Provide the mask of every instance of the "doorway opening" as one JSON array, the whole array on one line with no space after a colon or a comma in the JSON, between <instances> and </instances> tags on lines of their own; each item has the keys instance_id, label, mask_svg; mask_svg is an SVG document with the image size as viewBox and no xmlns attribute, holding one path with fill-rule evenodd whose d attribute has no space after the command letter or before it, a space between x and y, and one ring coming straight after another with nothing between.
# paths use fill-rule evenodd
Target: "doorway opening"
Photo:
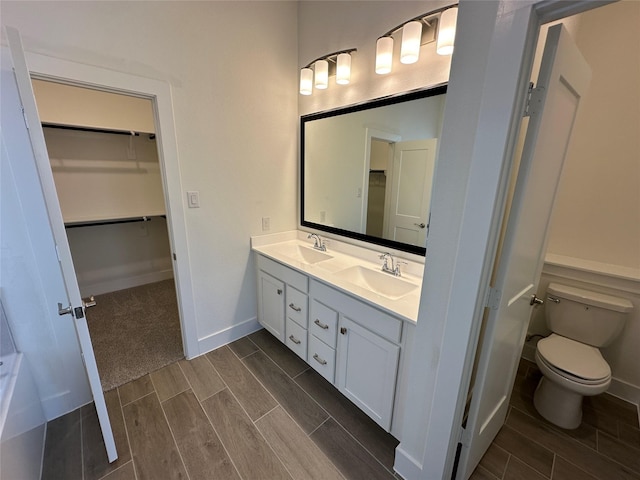
<instances>
[{"instance_id":1,"label":"doorway opening","mask_svg":"<svg viewBox=\"0 0 640 480\"><path fill-rule=\"evenodd\" d=\"M157 143L158 130L153 99L101 90L34 77L32 81L68 241L81 294L88 308L86 314L103 390L110 390L184 357L181 315L176 288L168 219L168 204L162 176L161 155Z\"/></svg>"},{"instance_id":2,"label":"doorway opening","mask_svg":"<svg viewBox=\"0 0 640 480\"><path fill-rule=\"evenodd\" d=\"M609 61L605 68L597 52L598 48L607 49L606 40L602 37L590 42L585 32L595 25L615 25L618 31L623 17L637 18L640 9L624 12L623 1L563 19L557 23L568 25L573 38L593 71L592 82L576 120L550 223L548 243L542 256L552 254L554 261L538 275L536 292L542 299L550 280L589 290L626 298L638 304L620 282L626 259L616 260L614 254L605 253L606 240L599 249L593 238L593 230L586 236L576 223L571 227L573 218L590 218L596 226L607 223L593 220L600 208L622 217L638 219L637 188L629 188L629 182L620 181L616 189L606 187L611 168L630 174L629 164L623 157L637 159L637 146L623 150L618 144L625 144L624 139L612 142L612 136L606 134L610 125L622 122L613 129L625 128L626 124L640 125L640 116L625 107L633 91L622 92L620 97L611 94L609 84L597 80L613 76L628 77L626 57L638 58L637 47L615 58L617 67ZM534 361L535 343L541 338L550 334L545 321L543 307L534 309L525 325L518 357L523 357L509 392L510 408L506 423L490 447L492 459L503 453L514 458L521 466L521 470L540 470L540 465L532 467L530 458L514 453L504 441L531 443L531 450L546 448L550 459L547 476L552 478L553 465L561 465L566 474L569 463L575 478L591 475L595 478L623 478L631 471L638 472L633 446L620 432L638 428L637 406L633 398L615 385L615 363L625 371L625 362L631 362L636 353L625 346L624 333L602 355L613 363L614 382L607 393L596 397L585 397L583 422L576 431L565 431L542 419L533 405L533 393L541 375ZM624 245L635 244L636 259L639 236L620 231L617 238L609 247L625 249ZM639 326L636 318L631 317L626 326L626 335L636 338ZM614 152L618 155L606 161L594 152ZM487 473L488 459L479 465L476 477ZM615 449L616 455L595 441L588 440L596 437L604 440L607 446ZM478 346L482 347L487 317L486 312ZM476 353L472 385L481 351L480 347ZM515 188L515 174L508 193L510 198ZM632 249L627 248L628 260L633 257ZM509 466L503 462L501 477ZM513 160L517 165L520 155L516 154ZM520 132L526 131L526 118ZM626 44L638 45L638 41L630 41ZM500 257L500 245L495 258ZM580 451L589 455L574 455ZM503 218L508 218L508 207Z\"/></svg>"}]
</instances>

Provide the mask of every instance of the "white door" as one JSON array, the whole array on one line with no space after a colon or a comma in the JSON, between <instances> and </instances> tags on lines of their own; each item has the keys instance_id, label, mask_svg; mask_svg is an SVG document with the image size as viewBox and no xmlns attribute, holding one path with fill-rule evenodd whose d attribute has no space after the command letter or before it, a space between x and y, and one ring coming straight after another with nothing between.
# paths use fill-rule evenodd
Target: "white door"
<instances>
[{"instance_id":1,"label":"white door","mask_svg":"<svg viewBox=\"0 0 640 480\"><path fill-rule=\"evenodd\" d=\"M73 319L100 424L109 461L113 463L117 458L117 453L96 363L85 315L84 306L80 293L58 200L42 128L40 122L20 36L17 30L7 27L6 32L12 59L18 94L21 100L26 126L31 143L32 159L25 158L26 161L32 160L36 165L47 209L50 225L58 253L60 267L68 298L60 299L62 306ZM58 308L53 304L50 308ZM65 316L61 321L67 321Z\"/></svg>"},{"instance_id":2,"label":"white door","mask_svg":"<svg viewBox=\"0 0 640 480\"><path fill-rule=\"evenodd\" d=\"M531 101L531 113L514 195L498 265L494 287L495 304L489 313L481 345L476 376L467 424L464 432L457 478L468 478L504 423L517 368L532 309L531 305L538 285L545 253L548 226L565 155L580 102L587 90L591 75L589 67L562 25L558 25L549 29L537 86Z\"/></svg>"},{"instance_id":3,"label":"white door","mask_svg":"<svg viewBox=\"0 0 640 480\"><path fill-rule=\"evenodd\" d=\"M385 223L386 238L413 245L425 247L426 243L427 223L430 207L432 181L435 162L437 139L397 142L394 146L394 155L391 194L389 205L389 213Z\"/></svg>"}]
</instances>

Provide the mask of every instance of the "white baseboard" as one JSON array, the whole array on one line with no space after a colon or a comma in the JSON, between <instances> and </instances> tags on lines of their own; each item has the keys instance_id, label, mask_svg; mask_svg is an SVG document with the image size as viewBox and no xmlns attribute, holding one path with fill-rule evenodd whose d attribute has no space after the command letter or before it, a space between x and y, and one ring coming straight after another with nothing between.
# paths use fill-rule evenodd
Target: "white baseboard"
<instances>
[{"instance_id":1,"label":"white baseboard","mask_svg":"<svg viewBox=\"0 0 640 480\"><path fill-rule=\"evenodd\" d=\"M80 286L81 294L84 297L103 294L143 285L173 278L173 269L167 269L128 277L120 278L93 283Z\"/></svg>"},{"instance_id":2,"label":"white baseboard","mask_svg":"<svg viewBox=\"0 0 640 480\"><path fill-rule=\"evenodd\" d=\"M608 393L621 399L636 405L640 408L640 388L622 381L615 378L612 378L611 384L607 392Z\"/></svg>"},{"instance_id":3,"label":"white baseboard","mask_svg":"<svg viewBox=\"0 0 640 480\"><path fill-rule=\"evenodd\" d=\"M421 479L422 469L422 465L418 463L418 461L411 456L402 448L402 443L396 447L395 453L394 470L399 475L405 480Z\"/></svg>"},{"instance_id":4,"label":"white baseboard","mask_svg":"<svg viewBox=\"0 0 640 480\"><path fill-rule=\"evenodd\" d=\"M201 355L246 336L262 328L262 327L258 322L256 316L239 324L237 324L198 340L199 351Z\"/></svg>"}]
</instances>

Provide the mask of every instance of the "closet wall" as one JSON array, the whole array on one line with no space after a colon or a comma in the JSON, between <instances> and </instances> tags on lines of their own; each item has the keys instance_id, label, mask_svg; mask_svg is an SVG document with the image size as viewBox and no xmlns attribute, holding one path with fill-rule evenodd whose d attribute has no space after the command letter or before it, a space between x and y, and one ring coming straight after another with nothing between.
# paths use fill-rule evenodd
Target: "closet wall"
<instances>
[{"instance_id":1,"label":"closet wall","mask_svg":"<svg viewBox=\"0 0 640 480\"><path fill-rule=\"evenodd\" d=\"M80 289L83 296L100 294L166 279L173 276L160 166L154 132L153 109L150 100L131 97L53 83L34 80L34 89L41 119L44 125L45 138ZM106 131L86 131L68 127L99 129Z\"/></svg>"}]
</instances>

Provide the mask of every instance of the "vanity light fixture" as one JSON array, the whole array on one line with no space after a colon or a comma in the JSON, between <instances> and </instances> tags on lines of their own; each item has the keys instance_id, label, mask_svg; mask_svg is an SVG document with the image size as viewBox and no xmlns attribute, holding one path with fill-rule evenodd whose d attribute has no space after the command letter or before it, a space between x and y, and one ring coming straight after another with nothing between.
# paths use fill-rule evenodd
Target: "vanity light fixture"
<instances>
[{"instance_id":1,"label":"vanity light fixture","mask_svg":"<svg viewBox=\"0 0 640 480\"><path fill-rule=\"evenodd\" d=\"M315 69L315 87L318 89L326 89L328 86L328 79L329 73L327 60L317 60L314 67Z\"/></svg>"},{"instance_id":2,"label":"vanity light fixture","mask_svg":"<svg viewBox=\"0 0 640 480\"><path fill-rule=\"evenodd\" d=\"M438 55L449 55L453 53L456 28L458 7L452 7L442 12L440 19L440 24L438 32L436 51Z\"/></svg>"},{"instance_id":3,"label":"vanity light fixture","mask_svg":"<svg viewBox=\"0 0 640 480\"><path fill-rule=\"evenodd\" d=\"M394 41L392 36L384 36L377 39L376 50L376 61L375 70L377 74L386 74L391 72L392 67L393 51Z\"/></svg>"},{"instance_id":4,"label":"vanity light fixture","mask_svg":"<svg viewBox=\"0 0 640 480\"><path fill-rule=\"evenodd\" d=\"M337 84L341 85L345 85L350 82L351 72L351 53L357 51L356 48L339 51L323 56L311 62L306 66L300 70L300 94L305 95L311 95L313 91L313 86L318 89L328 89L329 77L335 75Z\"/></svg>"},{"instance_id":5,"label":"vanity light fixture","mask_svg":"<svg viewBox=\"0 0 640 480\"><path fill-rule=\"evenodd\" d=\"M300 72L300 94L305 95L311 95L313 87L313 70L310 68L303 68Z\"/></svg>"},{"instance_id":6,"label":"vanity light fixture","mask_svg":"<svg viewBox=\"0 0 640 480\"><path fill-rule=\"evenodd\" d=\"M397 32L402 31L402 38L400 50L400 63L409 64L418 62L421 46L437 40L437 53L441 55L450 55L453 51L453 44L455 37L455 33L457 17L457 4L438 9L415 17L397 26L378 38L376 46L376 61L375 70L377 74L386 74L391 72L392 66L394 36Z\"/></svg>"},{"instance_id":7,"label":"vanity light fixture","mask_svg":"<svg viewBox=\"0 0 640 480\"><path fill-rule=\"evenodd\" d=\"M350 80L351 68L351 55L348 53L341 53L337 55L336 70L336 83L342 85L349 84Z\"/></svg>"},{"instance_id":8,"label":"vanity light fixture","mask_svg":"<svg viewBox=\"0 0 640 480\"><path fill-rule=\"evenodd\" d=\"M411 21L405 24L402 29L402 37L400 61L404 64L411 64L417 62L419 57L422 33L422 21L416 21Z\"/></svg>"}]
</instances>

